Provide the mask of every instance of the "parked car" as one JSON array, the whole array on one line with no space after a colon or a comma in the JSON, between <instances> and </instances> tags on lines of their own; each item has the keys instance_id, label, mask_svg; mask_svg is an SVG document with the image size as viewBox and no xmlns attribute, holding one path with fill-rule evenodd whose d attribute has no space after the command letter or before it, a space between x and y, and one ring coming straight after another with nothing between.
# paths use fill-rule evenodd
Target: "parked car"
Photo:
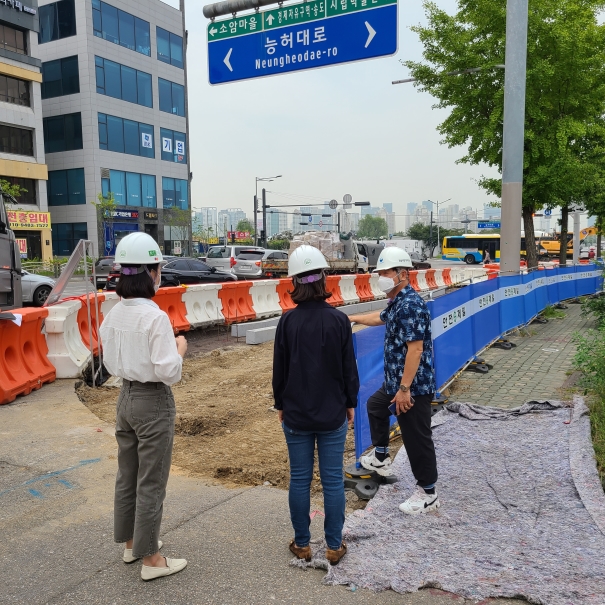
<instances>
[{"instance_id":1,"label":"parked car","mask_svg":"<svg viewBox=\"0 0 605 605\"><path fill-rule=\"evenodd\" d=\"M284 251L251 249L242 251L236 258L232 271L239 279L250 279L266 277L271 277L271 275L265 275L262 268L262 261L271 260L288 260L288 253Z\"/></svg>"},{"instance_id":2,"label":"parked car","mask_svg":"<svg viewBox=\"0 0 605 605\"><path fill-rule=\"evenodd\" d=\"M206 256L206 263L210 266L223 271L231 271L235 264L237 255L246 250L264 250L263 248L256 246L232 245L227 245L225 246L214 246L210 247Z\"/></svg>"},{"instance_id":3,"label":"parked car","mask_svg":"<svg viewBox=\"0 0 605 605\"><path fill-rule=\"evenodd\" d=\"M104 289L111 290L115 290L117 282L120 276L121 264L114 261L111 267L107 277ZM162 266L171 260L178 258L174 256L164 255L163 260Z\"/></svg>"},{"instance_id":4,"label":"parked car","mask_svg":"<svg viewBox=\"0 0 605 605\"><path fill-rule=\"evenodd\" d=\"M190 285L204 283L217 283L238 280L230 271L221 271L202 262L193 258L172 258L163 257L168 260L162 261L160 287L177 286L183 284ZM106 288L109 290L114 290L120 277L120 267L115 265L108 277Z\"/></svg>"},{"instance_id":5,"label":"parked car","mask_svg":"<svg viewBox=\"0 0 605 605\"><path fill-rule=\"evenodd\" d=\"M97 260L95 264L96 286L97 289L101 289L104 288L107 281L108 276L115 262L115 258L112 256L108 256L106 257L102 257ZM92 282L92 275L89 280Z\"/></svg>"},{"instance_id":6,"label":"parked car","mask_svg":"<svg viewBox=\"0 0 605 605\"><path fill-rule=\"evenodd\" d=\"M425 261L418 253L414 252L410 252L409 255L413 265L414 270L423 270L431 268L431 264Z\"/></svg>"},{"instance_id":7,"label":"parked car","mask_svg":"<svg viewBox=\"0 0 605 605\"><path fill-rule=\"evenodd\" d=\"M30 273L22 269L22 276L21 280L22 290L22 297L23 303L33 303L34 306L41 307L49 296L55 284L54 280L48 277Z\"/></svg>"}]
</instances>

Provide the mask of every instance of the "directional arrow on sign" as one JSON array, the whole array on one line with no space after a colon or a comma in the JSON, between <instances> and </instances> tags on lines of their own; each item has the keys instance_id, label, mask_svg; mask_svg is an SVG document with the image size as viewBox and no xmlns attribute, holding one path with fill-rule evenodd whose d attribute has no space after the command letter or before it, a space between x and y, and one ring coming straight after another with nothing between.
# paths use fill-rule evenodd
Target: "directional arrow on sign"
<instances>
[{"instance_id":1,"label":"directional arrow on sign","mask_svg":"<svg viewBox=\"0 0 605 605\"><path fill-rule=\"evenodd\" d=\"M218 31L216 28L212 27L209 31L209 33L212 35L210 36L214 36Z\"/></svg>"},{"instance_id":2,"label":"directional arrow on sign","mask_svg":"<svg viewBox=\"0 0 605 605\"><path fill-rule=\"evenodd\" d=\"M270 14L269 14L266 20L267 20L268 23L270 27L271 26L274 20L274 16Z\"/></svg>"},{"instance_id":3,"label":"directional arrow on sign","mask_svg":"<svg viewBox=\"0 0 605 605\"><path fill-rule=\"evenodd\" d=\"M365 48L369 48L368 47L376 34L376 32L368 22L366 20L365 25L368 31L369 35L365 44Z\"/></svg>"},{"instance_id":4,"label":"directional arrow on sign","mask_svg":"<svg viewBox=\"0 0 605 605\"><path fill-rule=\"evenodd\" d=\"M233 72L233 69L230 63L230 57L233 49L231 47L228 52L223 61L229 70L229 71Z\"/></svg>"}]
</instances>

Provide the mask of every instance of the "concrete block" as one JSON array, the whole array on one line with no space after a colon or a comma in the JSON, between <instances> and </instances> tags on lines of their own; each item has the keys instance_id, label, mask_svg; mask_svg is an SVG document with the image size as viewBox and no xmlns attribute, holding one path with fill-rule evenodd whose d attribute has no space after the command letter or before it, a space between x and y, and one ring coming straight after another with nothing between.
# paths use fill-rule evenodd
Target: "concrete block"
<instances>
[{"instance_id":1,"label":"concrete block","mask_svg":"<svg viewBox=\"0 0 605 605\"><path fill-rule=\"evenodd\" d=\"M372 311L381 310L387 307L388 303L388 299L383 299L385 300L380 300L371 302L371 309Z\"/></svg>"},{"instance_id":2,"label":"concrete block","mask_svg":"<svg viewBox=\"0 0 605 605\"><path fill-rule=\"evenodd\" d=\"M350 315L369 312L373 310L372 308L373 302L365 302L363 303L359 303L338 307L336 308L342 312L349 316Z\"/></svg>"},{"instance_id":3,"label":"concrete block","mask_svg":"<svg viewBox=\"0 0 605 605\"><path fill-rule=\"evenodd\" d=\"M277 326L280 318L277 317L260 321L247 322L238 324L232 324L232 330L231 335L235 337L241 337L246 336L247 331L254 330L269 327L273 327Z\"/></svg>"},{"instance_id":4,"label":"concrete block","mask_svg":"<svg viewBox=\"0 0 605 605\"><path fill-rule=\"evenodd\" d=\"M267 327L246 331L246 344L251 345L255 345L260 344L274 340L276 331L276 326L271 327Z\"/></svg>"}]
</instances>

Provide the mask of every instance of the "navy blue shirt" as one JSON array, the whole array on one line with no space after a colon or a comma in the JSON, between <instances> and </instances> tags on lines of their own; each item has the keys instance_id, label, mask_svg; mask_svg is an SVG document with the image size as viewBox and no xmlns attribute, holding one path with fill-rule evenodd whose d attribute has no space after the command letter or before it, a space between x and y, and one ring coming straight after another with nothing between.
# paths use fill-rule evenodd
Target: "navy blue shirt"
<instances>
[{"instance_id":1,"label":"navy blue shirt","mask_svg":"<svg viewBox=\"0 0 605 605\"><path fill-rule=\"evenodd\" d=\"M381 313L381 320L386 323L384 354L384 367L385 379L383 387L386 393L393 396L397 393L402 379L407 352L407 342L418 341L423 341L423 349L418 370L410 388L411 395L427 395L435 393L436 389L433 367L431 329L431 318L427 307L423 299L408 285L400 291L397 295Z\"/></svg>"},{"instance_id":2,"label":"navy blue shirt","mask_svg":"<svg viewBox=\"0 0 605 605\"><path fill-rule=\"evenodd\" d=\"M338 429L346 420L346 408L357 408L359 380L353 345L350 321L346 315L324 302L305 302L282 316L277 327L274 348L273 377L273 389L276 409L283 410L284 424L291 429L306 431L329 431Z\"/></svg>"}]
</instances>

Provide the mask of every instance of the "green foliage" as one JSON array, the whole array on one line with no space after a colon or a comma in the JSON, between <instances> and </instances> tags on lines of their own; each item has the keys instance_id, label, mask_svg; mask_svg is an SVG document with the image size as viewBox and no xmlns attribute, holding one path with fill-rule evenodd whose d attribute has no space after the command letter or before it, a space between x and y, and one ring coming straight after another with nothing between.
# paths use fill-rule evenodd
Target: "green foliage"
<instances>
[{"instance_id":1,"label":"green foliage","mask_svg":"<svg viewBox=\"0 0 605 605\"><path fill-rule=\"evenodd\" d=\"M277 250L288 250L291 242L287 239L273 239L268 241L267 246L268 249Z\"/></svg>"},{"instance_id":2,"label":"green foliage","mask_svg":"<svg viewBox=\"0 0 605 605\"><path fill-rule=\"evenodd\" d=\"M564 206L574 201L591 200L590 212L601 215L605 203L603 157L605 145L605 26L599 23L598 15L604 4L602 0L531 0L529 11L523 193L523 216L526 237L531 241L533 233L532 212L543 207ZM437 97L436 108L450 109L450 114L439 126L442 142L450 147L462 146L467 150L458 162L472 164L485 163L501 170L503 124L504 70L493 67L505 62L506 3L489 0L459 0L459 11L452 17L432 2L424 2L428 25L412 27L419 36L424 48L424 62L405 61L420 89ZM501 179L483 178L478 182L486 191L499 197L501 193ZM471 68L480 67L483 71L455 76L443 75L449 72ZM537 253L531 248L528 255L529 266L537 265Z\"/></svg>"},{"instance_id":3,"label":"green foliage","mask_svg":"<svg viewBox=\"0 0 605 605\"><path fill-rule=\"evenodd\" d=\"M382 237L388 237L388 226L386 222L383 218L366 215L359 221L359 225L357 231L357 237L361 239L378 239Z\"/></svg>"},{"instance_id":4,"label":"green foliage","mask_svg":"<svg viewBox=\"0 0 605 605\"><path fill-rule=\"evenodd\" d=\"M8 194L8 196L12 196L16 200L20 197L21 193L26 193L29 191L19 185L14 185L4 179L0 179L0 188L4 194ZM11 200L9 198L5 198L5 204L11 204Z\"/></svg>"},{"instance_id":5,"label":"green foliage","mask_svg":"<svg viewBox=\"0 0 605 605\"><path fill-rule=\"evenodd\" d=\"M539 314L546 319L562 319L567 316L563 311L554 307L549 305Z\"/></svg>"},{"instance_id":6,"label":"green foliage","mask_svg":"<svg viewBox=\"0 0 605 605\"><path fill-rule=\"evenodd\" d=\"M189 210L185 210L175 207L164 209L164 224L170 226L172 229L172 239L183 241L189 241L189 228L191 221L191 213Z\"/></svg>"},{"instance_id":7,"label":"green foliage","mask_svg":"<svg viewBox=\"0 0 605 605\"><path fill-rule=\"evenodd\" d=\"M598 327L605 327L605 296L597 296L593 297L587 297L582 302L582 315L587 316L593 316L596 321Z\"/></svg>"},{"instance_id":8,"label":"green foliage","mask_svg":"<svg viewBox=\"0 0 605 605\"><path fill-rule=\"evenodd\" d=\"M106 197L102 193L98 193L97 197L97 201L91 201L90 203L95 207L102 222L107 223L111 223L113 220L113 214L116 210L118 206L115 200L113 193L110 191Z\"/></svg>"},{"instance_id":9,"label":"green foliage","mask_svg":"<svg viewBox=\"0 0 605 605\"><path fill-rule=\"evenodd\" d=\"M442 242L438 242L438 235L437 226L433 224L432 237L430 226L421 223L417 223L409 227L407 233L407 237L416 240L422 241L426 248L433 250ZM439 228L439 237L443 242L443 238L450 236L461 235L464 231L461 229L453 229Z\"/></svg>"},{"instance_id":10,"label":"green foliage","mask_svg":"<svg viewBox=\"0 0 605 605\"><path fill-rule=\"evenodd\" d=\"M249 219L246 218L239 221L236 227L236 231L247 232L254 234L255 231L253 226Z\"/></svg>"}]
</instances>

